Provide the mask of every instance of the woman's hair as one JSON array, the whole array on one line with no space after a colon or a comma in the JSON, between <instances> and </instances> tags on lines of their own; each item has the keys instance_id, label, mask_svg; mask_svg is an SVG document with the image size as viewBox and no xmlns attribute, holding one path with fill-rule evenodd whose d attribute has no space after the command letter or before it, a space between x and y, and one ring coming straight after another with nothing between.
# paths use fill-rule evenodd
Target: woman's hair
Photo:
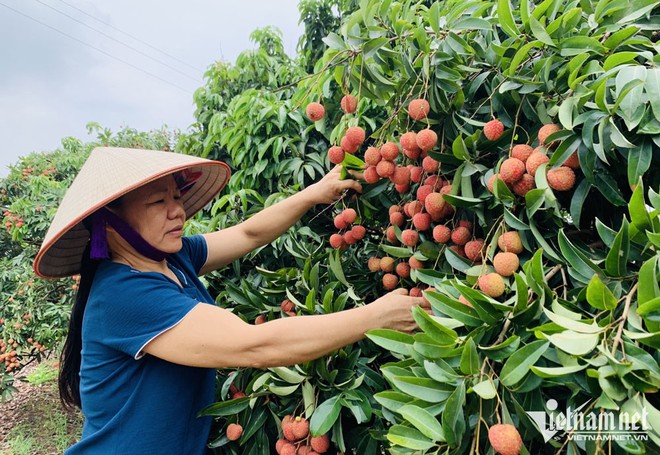
<instances>
[{"instance_id":1,"label":"woman's hair","mask_svg":"<svg viewBox=\"0 0 660 455\"><path fill-rule=\"evenodd\" d=\"M97 268L100 261L90 259L91 242L88 242L82 256L80 271L80 281L72 309L67 336L60 357L60 368L58 382L60 399L65 407L81 407L80 386L80 376L82 341L82 324L84 312ZM108 204L109 208L115 208L121 204L120 198ZM88 218L82 222L91 232L91 224Z\"/></svg>"}]
</instances>

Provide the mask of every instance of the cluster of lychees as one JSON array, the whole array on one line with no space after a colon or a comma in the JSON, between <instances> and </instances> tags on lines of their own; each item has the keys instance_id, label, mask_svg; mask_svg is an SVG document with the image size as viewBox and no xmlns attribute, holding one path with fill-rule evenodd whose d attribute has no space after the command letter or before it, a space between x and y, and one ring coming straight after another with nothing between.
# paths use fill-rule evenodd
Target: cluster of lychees
<instances>
[{"instance_id":1,"label":"cluster of lychees","mask_svg":"<svg viewBox=\"0 0 660 455\"><path fill-rule=\"evenodd\" d=\"M275 446L276 452L280 455L317 455L327 452L330 446L330 441L328 435L312 436L309 431L309 421L303 417L299 416L294 417L290 415L286 415L282 420L281 426L283 438L278 439Z\"/></svg>"},{"instance_id":2,"label":"cluster of lychees","mask_svg":"<svg viewBox=\"0 0 660 455\"><path fill-rule=\"evenodd\" d=\"M523 197L531 190L536 188L535 175L537 170L541 165L550 161L548 152L557 146L557 141L548 142L547 137L554 133L560 131L560 126L555 124L546 124L539 129L538 134L539 145L535 148L527 144L516 144L511 148L510 157L501 163L498 173L493 174L487 183L488 190L493 193L493 186L496 179L500 179L516 195ZM568 191L574 187L576 178L574 170L581 168L576 151L559 167L547 170L547 177L548 186L557 191ZM498 120L492 120L484 126L484 135L491 140L498 140L504 132L504 125Z\"/></svg>"},{"instance_id":3,"label":"cluster of lychees","mask_svg":"<svg viewBox=\"0 0 660 455\"><path fill-rule=\"evenodd\" d=\"M495 272L483 274L478 278L478 286L480 290L491 297L495 298L504 294L506 287L503 277L508 277L514 274L518 270L520 263L518 255L523 251L523 246L518 231L509 231L502 234L498 239L498 246L500 250L493 258L492 262Z\"/></svg>"},{"instance_id":4,"label":"cluster of lychees","mask_svg":"<svg viewBox=\"0 0 660 455\"><path fill-rule=\"evenodd\" d=\"M2 213L5 218L5 227L9 232L14 228L21 228L24 223L23 218L18 216L15 214L7 210Z\"/></svg>"},{"instance_id":5,"label":"cluster of lychees","mask_svg":"<svg viewBox=\"0 0 660 455\"><path fill-rule=\"evenodd\" d=\"M345 209L334 217L334 225L340 232L331 235L330 240L330 244L333 248L343 250L363 239L366 234L366 228L361 225L353 225L357 218L357 213L355 209L351 208Z\"/></svg>"}]
</instances>

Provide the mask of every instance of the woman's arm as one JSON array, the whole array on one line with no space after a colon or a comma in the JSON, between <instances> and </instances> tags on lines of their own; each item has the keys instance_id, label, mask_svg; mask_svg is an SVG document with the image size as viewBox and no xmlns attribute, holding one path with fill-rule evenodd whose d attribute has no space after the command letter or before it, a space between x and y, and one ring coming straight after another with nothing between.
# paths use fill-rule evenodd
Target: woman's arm
<instances>
[{"instance_id":1,"label":"woman's arm","mask_svg":"<svg viewBox=\"0 0 660 455\"><path fill-rule=\"evenodd\" d=\"M339 180L341 166L336 166L318 182L306 188L298 193L263 210L236 226L211 233L203 234L206 240L208 251L207 261L200 271L200 275L210 272L228 264L255 249L273 241L285 232L303 216L314 205L322 203L331 203L340 198L346 189L353 189L361 193L362 189L360 183L353 179Z\"/></svg>"},{"instance_id":2,"label":"woman's arm","mask_svg":"<svg viewBox=\"0 0 660 455\"><path fill-rule=\"evenodd\" d=\"M315 359L335 350L362 339L367 331L378 328L387 328L410 332L417 327L412 315L412 306L425 304L422 297L408 297L406 290L398 289L365 306L326 315L298 316L279 319L258 325L247 324L233 313L213 305L199 304L176 326L155 338L144 348L144 352L171 362L191 366L213 368L238 367L249 367L262 368L291 365Z\"/></svg>"}]
</instances>

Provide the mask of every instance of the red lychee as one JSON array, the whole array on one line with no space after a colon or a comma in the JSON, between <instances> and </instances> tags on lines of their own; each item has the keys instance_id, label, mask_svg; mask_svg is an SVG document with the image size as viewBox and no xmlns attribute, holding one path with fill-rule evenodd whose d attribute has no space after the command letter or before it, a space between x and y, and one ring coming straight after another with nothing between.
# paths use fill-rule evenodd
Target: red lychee
<instances>
[{"instance_id":1,"label":"red lychee","mask_svg":"<svg viewBox=\"0 0 660 455\"><path fill-rule=\"evenodd\" d=\"M431 192L425 197L424 201L424 205L426 210L432 217L437 218L441 216L446 203L445 199L441 193Z\"/></svg>"},{"instance_id":2,"label":"red lychee","mask_svg":"<svg viewBox=\"0 0 660 455\"><path fill-rule=\"evenodd\" d=\"M487 183L488 190L492 193L493 193L493 188L495 184L496 179L500 179L501 180L499 175L498 173L494 173L489 179Z\"/></svg>"},{"instance_id":3,"label":"red lychee","mask_svg":"<svg viewBox=\"0 0 660 455\"><path fill-rule=\"evenodd\" d=\"M393 161L385 160L381 160L376 166L377 174L381 177L389 177L394 173L396 166Z\"/></svg>"},{"instance_id":4,"label":"red lychee","mask_svg":"<svg viewBox=\"0 0 660 455\"><path fill-rule=\"evenodd\" d=\"M438 243L444 244L448 242L451 238L451 231L448 226L442 225L436 225L433 230L433 236L434 240Z\"/></svg>"},{"instance_id":5,"label":"red lychee","mask_svg":"<svg viewBox=\"0 0 660 455\"><path fill-rule=\"evenodd\" d=\"M520 180L514 183L511 188L516 195L523 197L532 189L536 188L535 179L529 174L525 173Z\"/></svg>"},{"instance_id":6,"label":"red lychee","mask_svg":"<svg viewBox=\"0 0 660 455\"><path fill-rule=\"evenodd\" d=\"M419 239L419 235L416 230L411 229L407 229L402 231L401 236L401 240L403 244L410 247L414 247L418 243Z\"/></svg>"},{"instance_id":7,"label":"red lychee","mask_svg":"<svg viewBox=\"0 0 660 455\"><path fill-rule=\"evenodd\" d=\"M401 262L396 265L395 270L396 273L399 277L404 278L409 278L410 276L410 268L409 264L404 262Z\"/></svg>"},{"instance_id":8,"label":"red lychee","mask_svg":"<svg viewBox=\"0 0 660 455\"><path fill-rule=\"evenodd\" d=\"M521 437L517 429L512 424L495 424L489 428L488 434L488 438L493 449L503 455L519 455L523 444Z\"/></svg>"},{"instance_id":9,"label":"red lychee","mask_svg":"<svg viewBox=\"0 0 660 455\"><path fill-rule=\"evenodd\" d=\"M421 130L417 133L416 140L417 145L421 151L428 151L433 149L437 145L438 139L437 133L429 128Z\"/></svg>"},{"instance_id":10,"label":"red lychee","mask_svg":"<svg viewBox=\"0 0 660 455\"><path fill-rule=\"evenodd\" d=\"M404 150L408 150L412 152L419 152L420 150L417 144L416 140L417 134L411 131L405 133L401 136L400 141L401 146Z\"/></svg>"},{"instance_id":11,"label":"red lychee","mask_svg":"<svg viewBox=\"0 0 660 455\"><path fill-rule=\"evenodd\" d=\"M413 216L412 220L413 224L418 231L425 231L429 229L431 224L431 216L427 213L418 213Z\"/></svg>"},{"instance_id":12,"label":"red lychee","mask_svg":"<svg viewBox=\"0 0 660 455\"><path fill-rule=\"evenodd\" d=\"M397 144L393 142L386 142L381 146L380 151L383 160L393 161L398 157L399 153L399 149Z\"/></svg>"},{"instance_id":13,"label":"red lychee","mask_svg":"<svg viewBox=\"0 0 660 455\"><path fill-rule=\"evenodd\" d=\"M424 99L416 99L412 100L409 104L408 110L410 117L416 120L420 120L426 118L430 110L430 106L428 102Z\"/></svg>"},{"instance_id":14,"label":"red lychee","mask_svg":"<svg viewBox=\"0 0 660 455\"><path fill-rule=\"evenodd\" d=\"M398 239L395 231L394 226L389 226L386 230L386 238L388 242L392 244L396 244L398 243Z\"/></svg>"},{"instance_id":15,"label":"red lychee","mask_svg":"<svg viewBox=\"0 0 660 455\"><path fill-rule=\"evenodd\" d=\"M480 259L483 253L484 243L483 239L475 239L467 242L464 247L465 253L468 259L474 262Z\"/></svg>"},{"instance_id":16,"label":"red lychee","mask_svg":"<svg viewBox=\"0 0 660 455\"><path fill-rule=\"evenodd\" d=\"M287 312L296 310L295 309L295 303L288 299L286 299L281 302L280 306L282 311L286 313Z\"/></svg>"},{"instance_id":17,"label":"red lychee","mask_svg":"<svg viewBox=\"0 0 660 455\"><path fill-rule=\"evenodd\" d=\"M439 175L430 175L425 179L424 184L432 186L435 189L439 189L443 187L445 182L444 181Z\"/></svg>"},{"instance_id":18,"label":"red lychee","mask_svg":"<svg viewBox=\"0 0 660 455\"><path fill-rule=\"evenodd\" d=\"M390 206L388 210L388 214L390 214L390 215L395 212L400 212L402 211L402 207L398 205L394 204L395 205Z\"/></svg>"},{"instance_id":19,"label":"red lychee","mask_svg":"<svg viewBox=\"0 0 660 455\"><path fill-rule=\"evenodd\" d=\"M331 163L335 164L339 164L344 160L345 154L345 153L341 147L337 146L332 146L328 151L328 156Z\"/></svg>"},{"instance_id":20,"label":"red lychee","mask_svg":"<svg viewBox=\"0 0 660 455\"><path fill-rule=\"evenodd\" d=\"M381 270L380 265L380 258L373 256L368 259L368 267L369 271L373 272L377 272Z\"/></svg>"},{"instance_id":21,"label":"red lychee","mask_svg":"<svg viewBox=\"0 0 660 455\"><path fill-rule=\"evenodd\" d=\"M342 214L339 214L334 217L333 221L335 228L339 229L340 230L345 229L348 225L348 224Z\"/></svg>"},{"instance_id":22,"label":"red lychee","mask_svg":"<svg viewBox=\"0 0 660 455\"><path fill-rule=\"evenodd\" d=\"M423 171L422 167L418 166L415 166L411 168L410 178L412 182L417 183L421 182Z\"/></svg>"},{"instance_id":23,"label":"red lychee","mask_svg":"<svg viewBox=\"0 0 660 455\"><path fill-rule=\"evenodd\" d=\"M580 165L578 156L577 152L574 152L566 159L562 165L573 169L580 169Z\"/></svg>"},{"instance_id":24,"label":"red lychee","mask_svg":"<svg viewBox=\"0 0 660 455\"><path fill-rule=\"evenodd\" d=\"M523 247L521 239L517 231L509 231L502 234L498 239L498 247L503 251L507 252L511 252L515 254L519 254L523 251Z\"/></svg>"},{"instance_id":25,"label":"red lychee","mask_svg":"<svg viewBox=\"0 0 660 455\"><path fill-rule=\"evenodd\" d=\"M346 130L345 137L353 144L359 146L364 142L366 136L365 132L363 128L356 126L352 126L354 127L350 127Z\"/></svg>"},{"instance_id":26,"label":"red lychee","mask_svg":"<svg viewBox=\"0 0 660 455\"><path fill-rule=\"evenodd\" d=\"M309 433L309 421L303 417L297 416L292 422L292 429L294 437L298 440L302 439L307 437Z\"/></svg>"},{"instance_id":27,"label":"red lychee","mask_svg":"<svg viewBox=\"0 0 660 455\"><path fill-rule=\"evenodd\" d=\"M341 212L341 216L342 216L347 225L354 223L357 217L357 212L352 208L347 208Z\"/></svg>"},{"instance_id":28,"label":"red lychee","mask_svg":"<svg viewBox=\"0 0 660 455\"><path fill-rule=\"evenodd\" d=\"M278 439L275 446L277 454L281 454L282 447L286 444L288 444L290 445L286 439ZM295 447L293 446L291 447L294 447L294 451L295 451Z\"/></svg>"},{"instance_id":29,"label":"red lychee","mask_svg":"<svg viewBox=\"0 0 660 455\"><path fill-rule=\"evenodd\" d=\"M422 162L422 166L423 170L429 174L432 174L438 171L440 164L437 160L434 159L430 156L428 156L424 158Z\"/></svg>"},{"instance_id":30,"label":"red lychee","mask_svg":"<svg viewBox=\"0 0 660 455\"><path fill-rule=\"evenodd\" d=\"M320 454L328 451L330 444L329 438L327 434L322 435L311 438L310 444L313 449Z\"/></svg>"},{"instance_id":31,"label":"red lychee","mask_svg":"<svg viewBox=\"0 0 660 455\"><path fill-rule=\"evenodd\" d=\"M547 141L548 136L561 130L560 126L556 124L547 124L542 126L539 130L538 137L540 145L549 147L553 147L557 145L558 141L548 144Z\"/></svg>"},{"instance_id":32,"label":"red lychee","mask_svg":"<svg viewBox=\"0 0 660 455\"><path fill-rule=\"evenodd\" d=\"M343 246L344 242L343 236L335 233L330 236L329 242L332 248L336 249L340 249Z\"/></svg>"},{"instance_id":33,"label":"red lychee","mask_svg":"<svg viewBox=\"0 0 660 455\"><path fill-rule=\"evenodd\" d=\"M512 147L511 152L511 157L516 158L520 160L524 163L533 151L534 150L530 145L524 144L517 144Z\"/></svg>"},{"instance_id":34,"label":"red lychee","mask_svg":"<svg viewBox=\"0 0 660 455\"><path fill-rule=\"evenodd\" d=\"M406 149L404 147L403 152L404 155L412 160L416 160L418 159L420 155L420 151L419 149L415 150L412 150Z\"/></svg>"},{"instance_id":35,"label":"red lychee","mask_svg":"<svg viewBox=\"0 0 660 455\"><path fill-rule=\"evenodd\" d=\"M409 296L414 297L421 297L422 295L422 289L418 287L412 287L409 292Z\"/></svg>"},{"instance_id":36,"label":"red lychee","mask_svg":"<svg viewBox=\"0 0 660 455\"><path fill-rule=\"evenodd\" d=\"M410 168L403 166L396 166L394 172L390 177L390 180L397 185L407 185L410 181Z\"/></svg>"},{"instance_id":37,"label":"red lychee","mask_svg":"<svg viewBox=\"0 0 660 455\"><path fill-rule=\"evenodd\" d=\"M287 415L283 417L281 426L284 437L290 442L294 442L296 439L293 433L293 429L292 425L293 421L293 417L291 415Z\"/></svg>"},{"instance_id":38,"label":"red lychee","mask_svg":"<svg viewBox=\"0 0 660 455\"><path fill-rule=\"evenodd\" d=\"M355 244L357 241L357 240L353 235L351 231L346 231L342 236L343 239L345 244L350 246L351 245Z\"/></svg>"},{"instance_id":39,"label":"red lychee","mask_svg":"<svg viewBox=\"0 0 660 455\"><path fill-rule=\"evenodd\" d=\"M411 256L408 261L409 265L410 265L411 269L422 269L425 267L425 263Z\"/></svg>"},{"instance_id":40,"label":"red lychee","mask_svg":"<svg viewBox=\"0 0 660 455\"><path fill-rule=\"evenodd\" d=\"M261 314L259 314L255 319L254 323L255 325L259 325L264 323L267 322L267 319L265 315Z\"/></svg>"},{"instance_id":41,"label":"red lychee","mask_svg":"<svg viewBox=\"0 0 660 455\"><path fill-rule=\"evenodd\" d=\"M405 221L404 215L400 212L395 212L390 214L390 223L397 226L401 227Z\"/></svg>"},{"instance_id":42,"label":"red lychee","mask_svg":"<svg viewBox=\"0 0 660 455\"><path fill-rule=\"evenodd\" d=\"M408 193L410 189L410 185L407 183L405 184L396 184L394 185L395 189L397 192L402 194L404 193Z\"/></svg>"},{"instance_id":43,"label":"red lychee","mask_svg":"<svg viewBox=\"0 0 660 455\"><path fill-rule=\"evenodd\" d=\"M464 247L463 245L452 245L448 248L453 251L458 255L466 258Z\"/></svg>"},{"instance_id":44,"label":"red lychee","mask_svg":"<svg viewBox=\"0 0 660 455\"><path fill-rule=\"evenodd\" d=\"M374 166L378 164L381 160L382 159L381 154L379 149L375 147L368 147L365 153L364 157L365 161L368 165L372 165Z\"/></svg>"},{"instance_id":45,"label":"red lychee","mask_svg":"<svg viewBox=\"0 0 660 455\"><path fill-rule=\"evenodd\" d=\"M473 308L473 306L462 294L460 295L459 296L458 301L463 304L472 308Z\"/></svg>"},{"instance_id":46,"label":"red lychee","mask_svg":"<svg viewBox=\"0 0 660 455\"><path fill-rule=\"evenodd\" d=\"M422 211L423 206L422 202L418 200L414 200L407 204L407 215L411 218L416 214ZM404 211L405 213L405 209L404 207Z\"/></svg>"},{"instance_id":47,"label":"red lychee","mask_svg":"<svg viewBox=\"0 0 660 455\"><path fill-rule=\"evenodd\" d=\"M498 252L493 259L493 265L496 272L502 276L508 277L518 270L519 266L519 259L517 255L513 253L509 252Z\"/></svg>"},{"instance_id":48,"label":"red lychee","mask_svg":"<svg viewBox=\"0 0 660 455\"><path fill-rule=\"evenodd\" d=\"M243 433L243 429L241 425L240 424L232 423L227 428L226 433L227 439L231 441L235 441L239 439Z\"/></svg>"},{"instance_id":49,"label":"red lychee","mask_svg":"<svg viewBox=\"0 0 660 455\"><path fill-rule=\"evenodd\" d=\"M340 103L341 109L346 113L353 113L356 111L358 102L356 97L352 95L346 95L342 97Z\"/></svg>"},{"instance_id":50,"label":"red lychee","mask_svg":"<svg viewBox=\"0 0 660 455\"><path fill-rule=\"evenodd\" d=\"M297 455L297 451L296 446L290 443L287 443L283 444L280 450L280 455Z\"/></svg>"},{"instance_id":51,"label":"red lychee","mask_svg":"<svg viewBox=\"0 0 660 455\"><path fill-rule=\"evenodd\" d=\"M310 102L306 107L306 114L309 119L315 122L323 118L325 114L325 110L322 104L315 102Z\"/></svg>"},{"instance_id":52,"label":"red lychee","mask_svg":"<svg viewBox=\"0 0 660 455\"><path fill-rule=\"evenodd\" d=\"M397 287L398 283L398 279L399 280L397 276L391 273L386 273L382 278L383 287L387 290L392 290Z\"/></svg>"},{"instance_id":53,"label":"red lychee","mask_svg":"<svg viewBox=\"0 0 660 455\"><path fill-rule=\"evenodd\" d=\"M574 172L571 168L564 166L558 167L560 168L550 169L547 173L547 181L549 186L553 189L557 191L567 191L573 188L575 184L576 176Z\"/></svg>"},{"instance_id":54,"label":"red lychee","mask_svg":"<svg viewBox=\"0 0 660 455\"><path fill-rule=\"evenodd\" d=\"M433 193L433 187L429 185L421 185L417 190L416 194L417 200L423 203L428 195L432 193Z\"/></svg>"},{"instance_id":55,"label":"red lychee","mask_svg":"<svg viewBox=\"0 0 660 455\"><path fill-rule=\"evenodd\" d=\"M525 171L525 163L517 158L508 158L502 162L500 167L499 176L505 183L510 184L514 183L521 179Z\"/></svg>"},{"instance_id":56,"label":"red lychee","mask_svg":"<svg viewBox=\"0 0 660 455\"><path fill-rule=\"evenodd\" d=\"M536 171L543 163L547 163L549 160L548 156L541 152L535 150L528 158L525 164L526 168L528 174L534 176Z\"/></svg>"},{"instance_id":57,"label":"red lychee","mask_svg":"<svg viewBox=\"0 0 660 455\"><path fill-rule=\"evenodd\" d=\"M341 147L346 153L353 154L358 150L360 144L353 143L347 136L341 137L340 144Z\"/></svg>"},{"instance_id":58,"label":"red lychee","mask_svg":"<svg viewBox=\"0 0 660 455\"><path fill-rule=\"evenodd\" d=\"M382 258L381 257L380 264L381 271L386 272L392 272L394 269L395 264L395 260L392 257L386 256Z\"/></svg>"},{"instance_id":59,"label":"red lychee","mask_svg":"<svg viewBox=\"0 0 660 455\"><path fill-rule=\"evenodd\" d=\"M366 234L366 229L364 226L360 225L354 225L350 231L353 236L356 240L360 240L363 239Z\"/></svg>"},{"instance_id":60,"label":"red lychee","mask_svg":"<svg viewBox=\"0 0 660 455\"><path fill-rule=\"evenodd\" d=\"M504 130L504 126L501 121L495 119L488 122L484 125L483 132L487 139L494 141L498 140L502 135Z\"/></svg>"},{"instance_id":61,"label":"red lychee","mask_svg":"<svg viewBox=\"0 0 660 455\"><path fill-rule=\"evenodd\" d=\"M465 245L470 239L472 235L471 231L467 228L462 226L458 226L453 230L451 234L451 241L457 245Z\"/></svg>"},{"instance_id":62,"label":"red lychee","mask_svg":"<svg viewBox=\"0 0 660 455\"><path fill-rule=\"evenodd\" d=\"M374 165L373 165L366 167L363 177L366 183L371 184L378 182L380 179L380 177L377 171L377 167Z\"/></svg>"},{"instance_id":63,"label":"red lychee","mask_svg":"<svg viewBox=\"0 0 660 455\"><path fill-rule=\"evenodd\" d=\"M467 219L460 219L458 222L458 226L461 226L466 228L471 231L473 230L473 222Z\"/></svg>"},{"instance_id":64,"label":"red lychee","mask_svg":"<svg viewBox=\"0 0 660 455\"><path fill-rule=\"evenodd\" d=\"M478 278L478 285L479 289L487 295L494 298L501 296L505 290L505 284L503 278L499 274L495 273L489 273L484 275L483 275Z\"/></svg>"}]
</instances>

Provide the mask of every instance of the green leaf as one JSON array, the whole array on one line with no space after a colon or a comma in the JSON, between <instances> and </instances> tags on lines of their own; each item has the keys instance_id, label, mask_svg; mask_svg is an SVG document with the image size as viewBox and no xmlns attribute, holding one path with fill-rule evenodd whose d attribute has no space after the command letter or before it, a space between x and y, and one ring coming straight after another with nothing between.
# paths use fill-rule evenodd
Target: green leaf
<instances>
[{"instance_id":1,"label":"green leaf","mask_svg":"<svg viewBox=\"0 0 660 455\"><path fill-rule=\"evenodd\" d=\"M330 430L339 416L341 408L340 399L341 395L336 395L319 404L310 421L310 430L312 434L325 434Z\"/></svg>"},{"instance_id":2,"label":"green leaf","mask_svg":"<svg viewBox=\"0 0 660 455\"><path fill-rule=\"evenodd\" d=\"M606 258L605 265L606 271L609 276L620 277L627 275L627 265L630 246L630 242L628 230L629 226L628 221L624 218L621 228L615 237L614 241Z\"/></svg>"},{"instance_id":3,"label":"green leaf","mask_svg":"<svg viewBox=\"0 0 660 455\"><path fill-rule=\"evenodd\" d=\"M387 391L380 392L374 395L374 399L385 408L391 411L396 412L402 407L407 404L413 401L415 397L412 397L407 394L400 392L389 390L385 390Z\"/></svg>"},{"instance_id":4,"label":"green leaf","mask_svg":"<svg viewBox=\"0 0 660 455\"><path fill-rule=\"evenodd\" d=\"M372 57L379 49L390 41L387 37L381 37L379 38L375 38L370 40L365 43L362 49L365 59Z\"/></svg>"},{"instance_id":5,"label":"green leaf","mask_svg":"<svg viewBox=\"0 0 660 455\"><path fill-rule=\"evenodd\" d=\"M497 392L494 384L491 379L487 379L473 386L472 389L477 395L483 399L491 399L497 397Z\"/></svg>"},{"instance_id":6,"label":"green leaf","mask_svg":"<svg viewBox=\"0 0 660 455\"><path fill-rule=\"evenodd\" d=\"M578 248L574 246L566 236L563 229L559 230L558 239L560 248L564 256L569 263L571 267L575 269L579 274L585 277L589 277L595 273L602 276L604 272L583 253Z\"/></svg>"},{"instance_id":7,"label":"green leaf","mask_svg":"<svg viewBox=\"0 0 660 455\"><path fill-rule=\"evenodd\" d=\"M343 50L348 48L346 44L340 36L333 32L331 32L324 38L322 40L330 49Z\"/></svg>"},{"instance_id":8,"label":"green leaf","mask_svg":"<svg viewBox=\"0 0 660 455\"><path fill-rule=\"evenodd\" d=\"M444 411L442 415L442 426L447 444L451 447L455 447L459 446L466 428L465 419L463 409L465 405L465 383L462 381L447 400Z\"/></svg>"},{"instance_id":9,"label":"green leaf","mask_svg":"<svg viewBox=\"0 0 660 455\"><path fill-rule=\"evenodd\" d=\"M351 286L346 279L342 268L340 256L338 250L329 253L329 262L330 268L337 279L343 284L350 288Z\"/></svg>"},{"instance_id":10,"label":"green leaf","mask_svg":"<svg viewBox=\"0 0 660 455\"><path fill-rule=\"evenodd\" d=\"M597 39L585 36L573 36L559 42L560 54L563 56L571 56L581 54L590 51L601 55L605 53L607 50Z\"/></svg>"},{"instance_id":11,"label":"green leaf","mask_svg":"<svg viewBox=\"0 0 660 455\"><path fill-rule=\"evenodd\" d=\"M403 405L398 411L401 415L425 436L437 442L444 442L445 438L443 430L441 425L437 418L424 409L413 405Z\"/></svg>"},{"instance_id":12,"label":"green leaf","mask_svg":"<svg viewBox=\"0 0 660 455\"><path fill-rule=\"evenodd\" d=\"M645 140L642 144L630 149L628 153L628 181L631 188L634 188L640 181L642 177L650 167L653 155L653 147L650 140Z\"/></svg>"},{"instance_id":13,"label":"green leaf","mask_svg":"<svg viewBox=\"0 0 660 455\"><path fill-rule=\"evenodd\" d=\"M579 228L581 225L581 218L583 207L584 207L590 192L592 186L587 179L582 179L575 189L573 195L571 199L570 208L570 214L574 221L575 226Z\"/></svg>"},{"instance_id":14,"label":"green leaf","mask_svg":"<svg viewBox=\"0 0 660 455\"><path fill-rule=\"evenodd\" d=\"M591 324L587 324L553 312L545 308L542 310L550 320L563 328L572 330L581 333L598 333L603 332L606 328L598 326L595 321Z\"/></svg>"},{"instance_id":15,"label":"green leaf","mask_svg":"<svg viewBox=\"0 0 660 455\"><path fill-rule=\"evenodd\" d=\"M516 335L513 335L501 343L491 346L479 346L480 350L485 352L486 355L489 359L499 361L503 360L507 358L517 350L520 343L520 337Z\"/></svg>"},{"instance_id":16,"label":"green leaf","mask_svg":"<svg viewBox=\"0 0 660 455\"><path fill-rule=\"evenodd\" d=\"M208 406L199 411L198 416L224 416L235 415L246 409L249 405L249 403L252 398L247 396L245 397L239 398L221 402L218 402Z\"/></svg>"},{"instance_id":17,"label":"green leaf","mask_svg":"<svg viewBox=\"0 0 660 455\"><path fill-rule=\"evenodd\" d=\"M476 346L472 338L468 338L464 344L463 351L461 356L460 367L461 372L467 375L472 374L477 374L480 369L480 361Z\"/></svg>"},{"instance_id":18,"label":"green leaf","mask_svg":"<svg viewBox=\"0 0 660 455\"><path fill-rule=\"evenodd\" d=\"M567 330L556 334L546 335L547 338L553 345L566 352L573 355L581 356L591 353L596 347L599 340L599 334L578 333L570 330Z\"/></svg>"},{"instance_id":19,"label":"green leaf","mask_svg":"<svg viewBox=\"0 0 660 455\"><path fill-rule=\"evenodd\" d=\"M418 306L413 309L413 316L422 331L426 334L430 336L439 344L447 345L455 343L458 337L457 333L453 330L444 326L436 320L436 317L430 315L420 307Z\"/></svg>"},{"instance_id":20,"label":"green leaf","mask_svg":"<svg viewBox=\"0 0 660 455\"><path fill-rule=\"evenodd\" d=\"M292 369L285 367L274 367L269 369L283 380L291 384L298 384L305 380L305 376L301 375Z\"/></svg>"},{"instance_id":21,"label":"green leaf","mask_svg":"<svg viewBox=\"0 0 660 455\"><path fill-rule=\"evenodd\" d=\"M396 353L406 356L410 356L412 353L412 346L414 342L413 336L400 332L388 329L376 329L370 331L366 334L368 338L378 345L387 350Z\"/></svg>"},{"instance_id":22,"label":"green leaf","mask_svg":"<svg viewBox=\"0 0 660 455\"><path fill-rule=\"evenodd\" d=\"M424 451L430 449L435 445L433 441L426 437L416 429L397 424L390 427L387 436L388 441L393 444L399 446L414 450L420 450Z\"/></svg>"},{"instance_id":23,"label":"green leaf","mask_svg":"<svg viewBox=\"0 0 660 455\"><path fill-rule=\"evenodd\" d=\"M651 220L645 204L643 190L644 192L644 185L640 179L630 199L628 206L632 224L640 231L651 230L652 228Z\"/></svg>"},{"instance_id":24,"label":"green leaf","mask_svg":"<svg viewBox=\"0 0 660 455\"><path fill-rule=\"evenodd\" d=\"M620 53L615 53L608 56L603 64L603 70L607 71L617 66L624 64L633 60L639 55L637 52L618 52Z\"/></svg>"},{"instance_id":25,"label":"green leaf","mask_svg":"<svg viewBox=\"0 0 660 455\"><path fill-rule=\"evenodd\" d=\"M529 51L533 48L540 48L543 44L540 40L535 40L520 47L512 59L508 71L508 75L512 76L516 75L519 70L519 66L522 62L528 58Z\"/></svg>"},{"instance_id":26,"label":"green leaf","mask_svg":"<svg viewBox=\"0 0 660 455\"><path fill-rule=\"evenodd\" d=\"M597 275L594 274L587 287L586 295L588 303L595 308L602 310L611 310L615 308L617 304L617 299Z\"/></svg>"},{"instance_id":27,"label":"green leaf","mask_svg":"<svg viewBox=\"0 0 660 455\"><path fill-rule=\"evenodd\" d=\"M531 366L542 356L549 346L549 342L543 340L539 340L530 343L520 349L510 356L502 368L500 375L500 379L503 385L510 387L520 382L529 371Z\"/></svg>"},{"instance_id":28,"label":"green leaf","mask_svg":"<svg viewBox=\"0 0 660 455\"><path fill-rule=\"evenodd\" d=\"M444 401L450 396L451 392L447 390L443 390L438 387L439 384L434 379L412 377L408 376L395 376L389 377L395 387L403 392L427 402L432 403L439 403Z\"/></svg>"},{"instance_id":29,"label":"green leaf","mask_svg":"<svg viewBox=\"0 0 660 455\"><path fill-rule=\"evenodd\" d=\"M531 16L529 22L532 33L536 39L550 46L555 46L555 44L551 37L548 33L545 28L535 17Z\"/></svg>"},{"instance_id":30,"label":"green leaf","mask_svg":"<svg viewBox=\"0 0 660 455\"><path fill-rule=\"evenodd\" d=\"M513 38L518 38L520 35L519 29L518 29L516 24L512 13L513 9L509 1L510 0L498 0L497 6L497 12L500 24L504 32Z\"/></svg>"},{"instance_id":31,"label":"green leaf","mask_svg":"<svg viewBox=\"0 0 660 455\"><path fill-rule=\"evenodd\" d=\"M532 372L539 376L543 378L552 378L565 376L583 370L589 365L585 364L586 365L580 365L564 367L539 367L533 366L530 368Z\"/></svg>"},{"instance_id":32,"label":"green leaf","mask_svg":"<svg viewBox=\"0 0 660 455\"><path fill-rule=\"evenodd\" d=\"M655 256L644 262L640 268L638 277L639 277L638 283L637 300L640 305L657 297L660 297L660 287L657 276L658 273L657 268L658 260L659 260L658 256Z\"/></svg>"}]
</instances>

